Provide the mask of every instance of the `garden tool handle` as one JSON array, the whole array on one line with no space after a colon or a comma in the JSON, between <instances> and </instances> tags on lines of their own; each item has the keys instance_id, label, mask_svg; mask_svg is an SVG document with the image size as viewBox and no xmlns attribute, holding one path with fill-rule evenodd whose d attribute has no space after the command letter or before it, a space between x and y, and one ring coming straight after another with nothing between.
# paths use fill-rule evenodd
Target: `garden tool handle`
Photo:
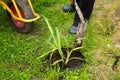
<instances>
[{"instance_id":1,"label":"garden tool handle","mask_svg":"<svg viewBox=\"0 0 120 80\"><path fill-rule=\"evenodd\" d=\"M82 39L84 35L86 28L87 24L87 20L86 22L85 20L81 11L81 10L78 5L76 1L77 0L74 0L76 12L77 12L79 17L80 21L78 24L78 28L77 31L74 45L76 46L74 47L80 47L82 44Z\"/></svg>"}]
</instances>

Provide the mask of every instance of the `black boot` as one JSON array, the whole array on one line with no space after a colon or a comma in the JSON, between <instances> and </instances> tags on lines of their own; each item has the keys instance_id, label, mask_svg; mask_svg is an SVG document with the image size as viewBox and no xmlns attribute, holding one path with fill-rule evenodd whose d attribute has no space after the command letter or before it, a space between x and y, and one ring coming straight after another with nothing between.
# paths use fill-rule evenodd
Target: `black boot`
<instances>
[{"instance_id":1,"label":"black boot","mask_svg":"<svg viewBox=\"0 0 120 80\"><path fill-rule=\"evenodd\" d=\"M75 8L73 4L71 4L63 6L63 11L66 12L75 12Z\"/></svg>"},{"instance_id":2,"label":"black boot","mask_svg":"<svg viewBox=\"0 0 120 80\"><path fill-rule=\"evenodd\" d=\"M79 22L78 21L74 21L74 22L70 28L68 32L71 34L76 34L77 33L78 25Z\"/></svg>"},{"instance_id":3,"label":"black boot","mask_svg":"<svg viewBox=\"0 0 120 80\"><path fill-rule=\"evenodd\" d=\"M76 34L77 32L78 26L72 25L68 32L71 34Z\"/></svg>"}]
</instances>

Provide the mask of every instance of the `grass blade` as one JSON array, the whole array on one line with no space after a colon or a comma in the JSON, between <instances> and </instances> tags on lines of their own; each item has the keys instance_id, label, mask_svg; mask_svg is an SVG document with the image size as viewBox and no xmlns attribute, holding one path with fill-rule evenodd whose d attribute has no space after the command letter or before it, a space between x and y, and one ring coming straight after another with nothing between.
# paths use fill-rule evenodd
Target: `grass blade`
<instances>
[{"instance_id":1,"label":"grass blade","mask_svg":"<svg viewBox=\"0 0 120 80\"><path fill-rule=\"evenodd\" d=\"M56 61L51 65L56 65L58 63L63 61L63 59L61 59Z\"/></svg>"}]
</instances>

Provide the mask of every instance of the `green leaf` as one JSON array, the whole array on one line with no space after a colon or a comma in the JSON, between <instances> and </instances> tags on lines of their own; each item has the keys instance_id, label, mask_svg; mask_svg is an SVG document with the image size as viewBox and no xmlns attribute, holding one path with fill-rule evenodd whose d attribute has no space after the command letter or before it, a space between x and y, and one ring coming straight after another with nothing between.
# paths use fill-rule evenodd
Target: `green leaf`
<instances>
[{"instance_id":1,"label":"green leaf","mask_svg":"<svg viewBox=\"0 0 120 80\"><path fill-rule=\"evenodd\" d=\"M61 48L60 36L58 28L56 26L56 31L57 37L58 47Z\"/></svg>"},{"instance_id":2,"label":"green leaf","mask_svg":"<svg viewBox=\"0 0 120 80\"><path fill-rule=\"evenodd\" d=\"M54 51L56 49L52 49L52 50L45 54L43 54L36 59L38 59L42 58L48 55L49 53Z\"/></svg>"},{"instance_id":3,"label":"green leaf","mask_svg":"<svg viewBox=\"0 0 120 80\"><path fill-rule=\"evenodd\" d=\"M38 59L42 58L49 54L50 53L45 53L47 54L43 54L36 59Z\"/></svg>"},{"instance_id":4,"label":"green leaf","mask_svg":"<svg viewBox=\"0 0 120 80\"><path fill-rule=\"evenodd\" d=\"M56 61L51 65L56 65L58 63L63 61L63 59L61 59Z\"/></svg>"},{"instance_id":5,"label":"green leaf","mask_svg":"<svg viewBox=\"0 0 120 80\"><path fill-rule=\"evenodd\" d=\"M50 42L47 43L54 49L58 48L56 46L56 45Z\"/></svg>"},{"instance_id":6,"label":"green leaf","mask_svg":"<svg viewBox=\"0 0 120 80\"><path fill-rule=\"evenodd\" d=\"M71 50L71 53L76 50L82 49L83 47L84 46L80 47L74 48Z\"/></svg>"},{"instance_id":7,"label":"green leaf","mask_svg":"<svg viewBox=\"0 0 120 80\"><path fill-rule=\"evenodd\" d=\"M47 18L43 15L41 15L44 19L52 35L53 33L54 35L54 33L50 24Z\"/></svg>"},{"instance_id":8,"label":"green leaf","mask_svg":"<svg viewBox=\"0 0 120 80\"><path fill-rule=\"evenodd\" d=\"M53 39L56 46L57 46L57 42L55 38L53 30L47 18L43 15L41 15L44 19L49 29Z\"/></svg>"},{"instance_id":9,"label":"green leaf","mask_svg":"<svg viewBox=\"0 0 120 80\"><path fill-rule=\"evenodd\" d=\"M79 60L85 60L82 58L77 57L73 57L67 60L66 61L65 63L67 64L69 61L74 59Z\"/></svg>"},{"instance_id":10,"label":"green leaf","mask_svg":"<svg viewBox=\"0 0 120 80\"><path fill-rule=\"evenodd\" d=\"M62 36L65 42L67 49L68 47L68 43L67 39L63 36Z\"/></svg>"}]
</instances>

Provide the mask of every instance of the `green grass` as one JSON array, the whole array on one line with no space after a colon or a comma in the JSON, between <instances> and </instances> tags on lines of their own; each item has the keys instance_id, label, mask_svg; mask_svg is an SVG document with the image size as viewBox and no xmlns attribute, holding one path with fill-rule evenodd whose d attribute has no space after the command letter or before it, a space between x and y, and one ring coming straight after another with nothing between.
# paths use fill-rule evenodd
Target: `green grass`
<instances>
[{"instance_id":1,"label":"green grass","mask_svg":"<svg viewBox=\"0 0 120 80\"><path fill-rule=\"evenodd\" d=\"M105 55L107 52L111 51L115 53L115 54L119 54L119 52L116 48L108 49L107 45L109 44L113 45L112 44L109 39L111 35L111 29L110 31L109 26L110 21L109 19L101 20L102 21L98 24L102 27L98 27L94 22L92 17L95 17L95 15L92 15L88 25L87 30L85 34L83 45L84 47L81 51L86 58L87 63L86 64L83 68L73 71L65 70L64 74L63 72L62 72L58 69L54 69L49 66L45 58L39 59L39 58L42 54L46 54L51 48L47 43L48 38L49 40L50 33L48 28L43 18L41 16L40 20L39 20L35 22L35 26L36 26L33 31L27 34L21 34L16 32L10 23L5 11L3 10L1 6L0 7L0 80L50 80L58 80L60 76L65 80L91 80L95 78L95 80L99 79L99 75L96 75L95 71L93 70L88 69L92 66L97 65L100 63L93 59L93 57L98 53L97 50L101 49L101 55ZM63 13L62 8L62 6L69 3L68 1L62 0L56 1L58 0L32 0L35 11L39 13L39 14L43 14L48 19L54 30L55 32L55 26L56 28L57 26L61 33L67 40L69 44L69 46L73 46L75 35L72 35L68 33L68 29L69 29L73 21L74 15L74 13ZM104 57L102 61L104 61L104 62L108 60L108 58ZM97 77L93 77L96 76L98 76ZM106 26L107 26L109 27L105 27Z\"/></svg>"}]
</instances>

